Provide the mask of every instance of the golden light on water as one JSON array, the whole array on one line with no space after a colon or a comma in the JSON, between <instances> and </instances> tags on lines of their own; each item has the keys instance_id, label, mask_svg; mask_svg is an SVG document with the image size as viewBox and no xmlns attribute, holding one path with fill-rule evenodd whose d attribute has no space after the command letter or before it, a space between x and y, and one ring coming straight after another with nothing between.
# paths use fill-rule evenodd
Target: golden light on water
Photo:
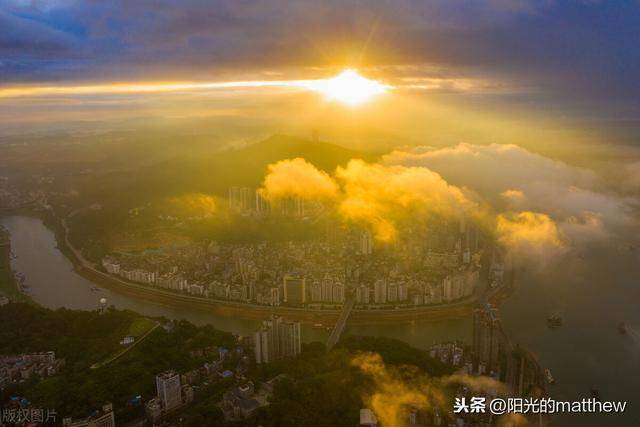
<instances>
[{"instance_id":1,"label":"golden light on water","mask_svg":"<svg viewBox=\"0 0 640 427\"><path fill-rule=\"evenodd\" d=\"M166 92L219 90L239 88L286 87L300 88L320 93L330 100L335 100L350 105L359 105L387 91L393 87L378 81L367 79L351 68L342 72L337 76L325 79L307 80L265 80L214 82L151 82L129 83L110 83L87 85L65 86L21 86L0 88L0 98L13 98L37 96L65 95L72 96L149 93Z\"/></svg>"}]
</instances>

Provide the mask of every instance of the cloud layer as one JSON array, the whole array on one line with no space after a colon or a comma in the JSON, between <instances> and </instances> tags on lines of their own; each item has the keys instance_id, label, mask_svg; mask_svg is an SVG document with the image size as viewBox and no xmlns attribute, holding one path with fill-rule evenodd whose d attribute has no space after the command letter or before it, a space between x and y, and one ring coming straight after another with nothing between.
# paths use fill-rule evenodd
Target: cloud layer
<instances>
[{"instance_id":1,"label":"cloud layer","mask_svg":"<svg viewBox=\"0 0 640 427\"><path fill-rule=\"evenodd\" d=\"M527 225L525 234L541 242L536 231L547 230L548 234L544 241L550 243L557 242L557 236L562 235L570 240L583 240L587 236L604 236L607 228L632 223L630 200L608 190L600 177L591 171L570 166L562 162L533 153L515 145L503 145L493 144L485 146L462 143L454 147L439 149L425 147L391 153L384 158L385 164L397 164L426 167L439 173L448 181L478 193L499 212L512 213L499 218L502 230L523 230L523 226ZM519 216L513 213L528 211L533 213ZM507 242L515 243L509 238Z\"/></svg>"},{"instance_id":2,"label":"cloud layer","mask_svg":"<svg viewBox=\"0 0 640 427\"><path fill-rule=\"evenodd\" d=\"M426 76L439 79L459 75L514 80L578 97L607 94L633 100L639 92L634 78L640 66L640 58L634 51L640 7L634 2L541 2L533 0L496 0L415 2L410 0L361 2L356 0L243 2L228 0L175 2L168 0L94 2L85 0L67 1L9 0L0 4L0 76L3 81L43 81L78 79L126 80L143 76L157 78L209 78L214 74L242 70L266 72L294 67L320 67L340 65L383 66L398 68L396 76L415 72L415 67L427 66L433 71Z\"/></svg>"},{"instance_id":3,"label":"cloud layer","mask_svg":"<svg viewBox=\"0 0 640 427\"><path fill-rule=\"evenodd\" d=\"M606 238L613 227L631 223L630 207L627 198L606 191L600 178L593 172L577 168L533 153L514 145L487 145L460 144L454 147L441 149L419 148L406 151L395 151L383 157L382 163L368 163L361 160L353 160L330 175L302 159L285 160L269 166L264 182L264 192L274 198L293 196L322 200L346 221L370 228L378 241L391 241L397 238L401 227L411 223L419 223L432 216L456 218L464 214L483 225L503 246L519 252L547 256L561 252L569 246Z\"/></svg>"}]
</instances>

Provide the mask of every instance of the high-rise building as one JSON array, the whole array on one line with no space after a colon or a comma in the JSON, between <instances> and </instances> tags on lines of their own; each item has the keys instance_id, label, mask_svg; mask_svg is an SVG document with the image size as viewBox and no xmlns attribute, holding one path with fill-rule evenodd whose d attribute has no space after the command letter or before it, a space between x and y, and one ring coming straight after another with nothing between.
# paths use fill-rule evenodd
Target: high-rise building
<instances>
[{"instance_id":1,"label":"high-rise building","mask_svg":"<svg viewBox=\"0 0 640 427\"><path fill-rule=\"evenodd\" d=\"M255 208L255 190L251 188L247 187L238 187L234 186L229 188L229 209L237 213L245 213L253 211Z\"/></svg>"},{"instance_id":2,"label":"high-rise building","mask_svg":"<svg viewBox=\"0 0 640 427\"><path fill-rule=\"evenodd\" d=\"M497 309L488 303L481 308L475 309L473 313L473 331L472 352L473 370L481 374L488 374L498 369L498 365L500 342L501 336L499 326L499 319Z\"/></svg>"},{"instance_id":3,"label":"high-rise building","mask_svg":"<svg viewBox=\"0 0 640 427\"><path fill-rule=\"evenodd\" d=\"M269 320L265 320L260 328L254 335L254 348L256 363L269 363L275 360L287 357L293 357L297 355L301 352L301 341L300 322L285 321L281 317L273 316Z\"/></svg>"},{"instance_id":4,"label":"high-rise building","mask_svg":"<svg viewBox=\"0 0 640 427\"><path fill-rule=\"evenodd\" d=\"M310 288L311 300L313 302L319 302L323 301L322 290L322 286L320 282L319 281L315 281L311 284Z\"/></svg>"},{"instance_id":5,"label":"high-rise building","mask_svg":"<svg viewBox=\"0 0 640 427\"><path fill-rule=\"evenodd\" d=\"M240 188L241 204L241 210L243 213L250 212L255 208L254 200L255 190L247 187Z\"/></svg>"},{"instance_id":6,"label":"high-rise building","mask_svg":"<svg viewBox=\"0 0 640 427\"><path fill-rule=\"evenodd\" d=\"M369 230L364 230L360 237L359 252L364 255L370 255L373 251L373 236Z\"/></svg>"},{"instance_id":7,"label":"high-rise building","mask_svg":"<svg viewBox=\"0 0 640 427\"><path fill-rule=\"evenodd\" d=\"M397 285L392 283L388 285L387 290L387 301L390 302L397 302L398 300L398 287Z\"/></svg>"},{"instance_id":8,"label":"high-rise building","mask_svg":"<svg viewBox=\"0 0 640 427\"><path fill-rule=\"evenodd\" d=\"M279 334L280 344L279 342L280 357L294 357L301 353L301 342L300 323L291 321L282 321L279 325Z\"/></svg>"},{"instance_id":9,"label":"high-rise building","mask_svg":"<svg viewBox=\"0 0 640 427\"><path fill-rule=\"evenodd\" d=\"M281 305L280 304L280 288L278 287L271 287L270 290L270 305L277 306Z\"/></svg>"},{"instance_id":10,"label":"high-rise building","mask_svg":"<svg viewBox=\"0 0 640 427\"><path fill-rule=\"evenodd\" d=\"M271 363L274 359L273 348L271 348L270 343L269 334L270 332L268 328L263 327L254 333L254 351L255 355L256 363L260 364L263 363Z\"/></svg>"},{"instance_id":11,"label":"high-rise building","mask_svg":"<svg viewBox=\"0 0 640 427\"><path fill-rule=\"evenodd\" d=\"M443 293L443 299L445 302L449 302L455 299L454 292L453 282L451 277L452 276L448 275L443 279L442 285Z\"/></svg>"},{"instance_id":12,"label":"high-rise building","mask_svg":"<svg viewBox=\"0 0 640 427\"><path fill-rule=\"evenodd\" d=\"M345 286L340 283L336 283L333 288L332 293L332 302L341 304L344 303L345 299Z\"/></svg>"},{"instance_id":13,"label":"high-rise building","mask_svg":"<svg viewBox=\"0 0 640 427\"><path fill-rule=\"evenodd\" d=\"M284 290L284 302L291 304L304 304L306 301L306 291L305 278L300 275L296 274L288 274L283 278Z\"/></svg>"},{"instance_id":14,"label":"high-rise building","mask_svg":"<svg viewBox=\"0 0 640 427\"><path fill-rule=\"evenodd\" d=\"M327 302L331 302L333 298L333 280L330 276L326 275L325 276L322 281L322 295L321 300Z\"/></svg>"},{"instance_id":15,"label":"high-rise building","mask_svg":"<svg viewBox=\"0 0 640 427\"><path fill-rule=\"evenodd\" d=\"M282 215L286 216L299 217L303 217L305 214L305 200L300 197L288 197L286 198L282 198L275 201L273 209L274 212L278 212Z\"/></svg>"},{"instance_id":16,"label":"high-rise building","mask_svg":"<svg viewBox=\"0 0 640 427\"><path fill-rule=\"evenodd\" d=\"M398 301L406 301L408 298L408 288L406 284L402 283L403 284L398 285Z\"/></svg>"},{"instance_id":17,"label":"high-rise building","mask_svg":"<svg viewBox=\"0 0 640 427\"><path fill-rule=\"evenodd\" d=\"M266 199L260 189L258 189L255 193L255 209L258 214L266 214L270 212L270 203L268 199Z\"/></svg>"},{"instance_id":18,"label":"high-rise building","mask_svg":"<svg viewBox=\"0 0 640 427\"><path fill-rule=\"evenodd\" d=\"M236 212L240 210L241 205L241 201L240 188L234 186L229 188L229 198L228 196L230 210Z\"/></svg>"},{"instance_id":19,"label":"high-rise building","mask_svg":"<svg viewBox=\"0 0 640 427\"><path fill-rule=\"evenodd\" d=\"M370 296L370 292L369 288L365 285L362 285L356 288L356 303L359 304L369 304Z\"/></svg>"},{"instance_id":20,"label":"high-rise building","mask_svg":"<svg viewBox=\"0 0 640 427\"><path fill-rule=\"evenodd\" d=\"M360 418L358 426L361 427L378 427L378 421L376 416L373 411L367 408L362 408L364 409L360 409Z\"/></svg>"},{"instance_id":21,"label":"high-rise building","mask_svg":"<svg viewBox=\"0 0 640 427\"><path fill-rule=\"evenodd\" d=\"M471 261L471 252L469 247L466 247L463 252L462 259L463 264L469 264Z\"/></svg>"},{"instance_id":22,"label":"high-rise building","mask_svg":"<svg viewBox=\"0 0 640 427\"><path fill-rule=\"evenodd\" d=\"M387 284L385 280L380 279L375 282L374 287L374 302L377 304L383 304L387 302Z\"/></svg>"},{"instance_id":23,"label":"high-rise building","mask_svg":"<svg viewBox=\"0 0 640 427\"><path fill-rule=\"evenodd\" d=\"M180 376L177 372L169 370L159 374L156 377L157 394L162 403L164 410L169 411L180 405L182 401Z\"/></svg>"}]
</instances>

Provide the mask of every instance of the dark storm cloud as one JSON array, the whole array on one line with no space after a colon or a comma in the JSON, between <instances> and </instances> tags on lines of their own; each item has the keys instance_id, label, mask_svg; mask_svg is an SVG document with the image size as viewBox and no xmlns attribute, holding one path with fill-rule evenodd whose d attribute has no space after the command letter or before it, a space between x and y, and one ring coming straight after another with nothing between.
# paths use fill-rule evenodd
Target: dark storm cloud
<instances>
[{"instance_id":1,"label":"dark storm cloud","mask_svg":"<svg viewBox=\"0 0 640 427\"><path fill-rule=\"evenodd\" d=\"M603 95L632 98L640 93L635 77L640 69L639 29L640 11L637 2L491 0L426 2L420 1L279 1L257 2L229 0L203 1L15 1L4 3L0 17L0 80L5 81L36 81L66 79L204 78L227 73L247 73L282 69L290 66L307 67L347 64L397 67L398 75L426 67L442 74L498 78L543 90L568 93L577 98Z\"/></svg>"}]
</instances>

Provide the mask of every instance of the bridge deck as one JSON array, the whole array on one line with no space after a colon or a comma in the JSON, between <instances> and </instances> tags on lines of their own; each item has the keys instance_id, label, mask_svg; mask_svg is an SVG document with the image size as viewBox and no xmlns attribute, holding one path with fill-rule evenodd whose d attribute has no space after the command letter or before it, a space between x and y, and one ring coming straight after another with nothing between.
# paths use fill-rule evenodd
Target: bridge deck
<instances>
[{"instance_id":1,"label":"bridge deck","mask_svg":"<svg viewBox=\"0 0 640 427\"><path fill-rule=\"evenodd\" d=\"M351 296L345 303L338 319L332 331L327 340L326 347L327 352L331 350L336 344L339 340L344 329L347 321L356 302L355 296Z\"/></svg>"}]
</instances>

